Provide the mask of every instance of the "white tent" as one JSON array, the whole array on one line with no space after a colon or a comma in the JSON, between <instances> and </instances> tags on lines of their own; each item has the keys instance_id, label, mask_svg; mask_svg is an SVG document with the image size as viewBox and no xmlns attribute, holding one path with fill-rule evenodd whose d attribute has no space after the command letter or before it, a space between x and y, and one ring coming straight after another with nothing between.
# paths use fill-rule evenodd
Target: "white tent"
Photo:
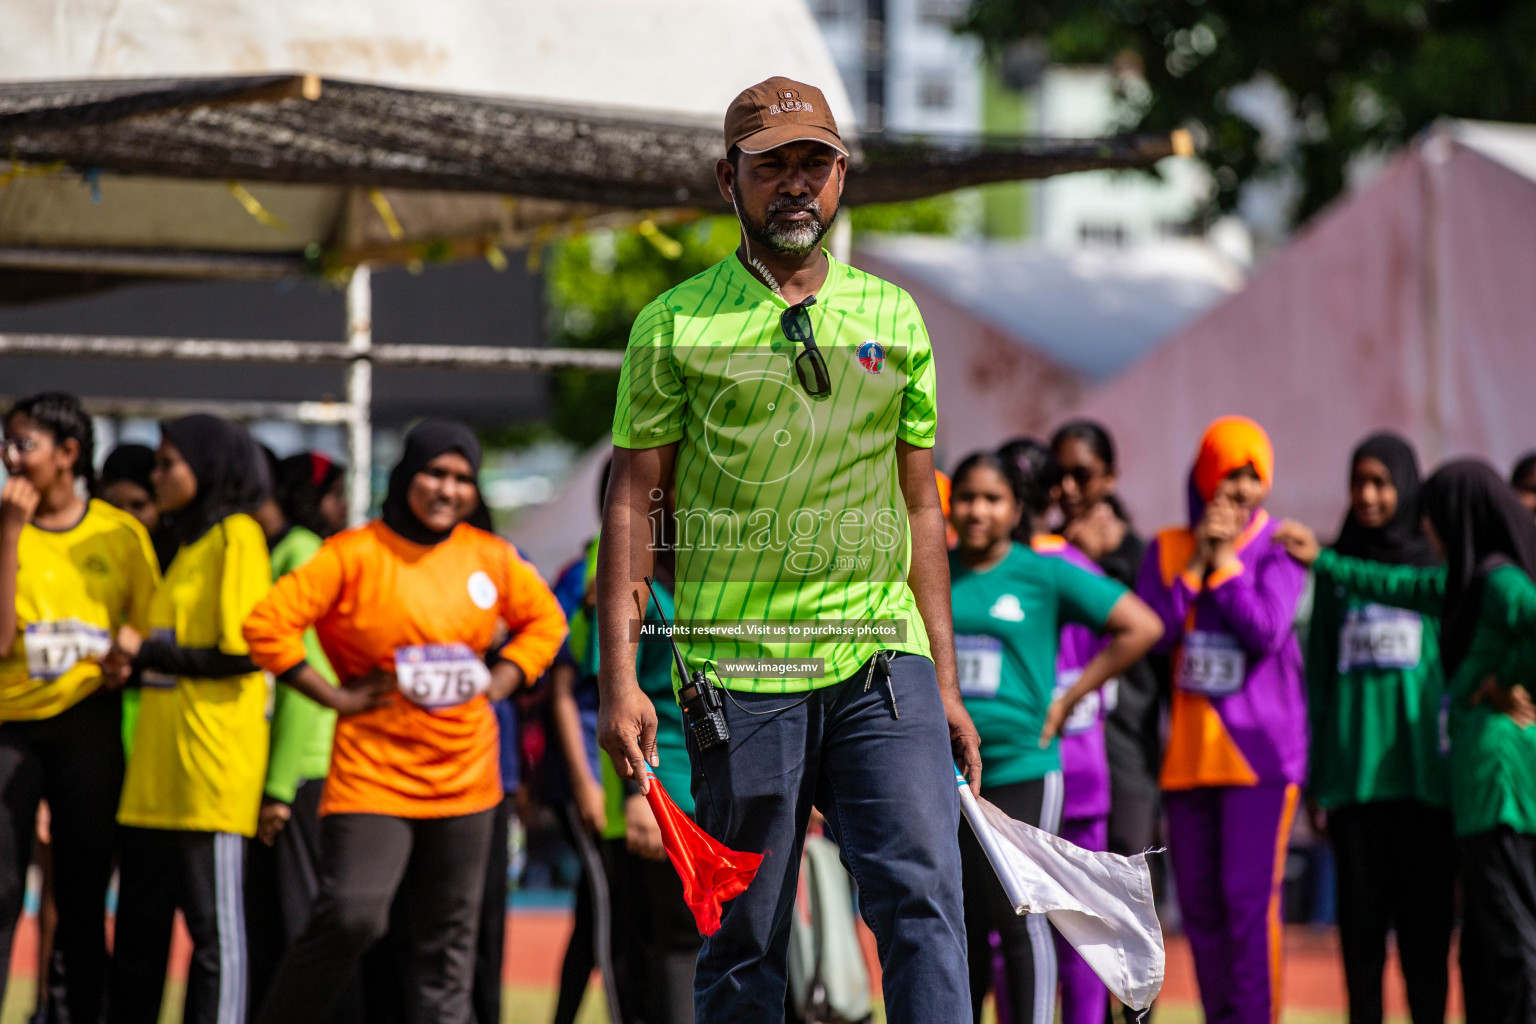
<instances>
[{"instance_id":1,"label":"white tent","mask_svg":"<svg viewBox=\"0 0 1536 1024\"><path fill-rule=\"evenodd\" d=\"M922 312L935 347L940 417L936 456L942 469L974 450L1014 437L1041 434L1091 386L1119 373L1160 342L1242 286L1242 271L1208 244L1188 239L1135 247L1057 250L1036 243L990 242L928 236L861 239L853 257L859 266L910 291Z\"/></svg>"}]
</instances>

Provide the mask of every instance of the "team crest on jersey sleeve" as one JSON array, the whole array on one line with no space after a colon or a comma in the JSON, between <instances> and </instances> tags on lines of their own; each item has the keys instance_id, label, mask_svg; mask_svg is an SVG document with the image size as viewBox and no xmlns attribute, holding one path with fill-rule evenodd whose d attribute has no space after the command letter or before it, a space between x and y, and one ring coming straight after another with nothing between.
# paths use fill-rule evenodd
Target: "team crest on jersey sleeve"
<instances>
[{"instance_id":1,"label":"team crest on jersey sleeve","mask_svg":"<svg viewBox=\"0 0 1536 1024\"><path fill-rule=\"evenodd\" d=\"M857 352L858 361L865 371L871 374L878 374L883 370L886 357L886 351L883 345L875 340L866 340L858 347Z\"/></svg>"}]
</instances>

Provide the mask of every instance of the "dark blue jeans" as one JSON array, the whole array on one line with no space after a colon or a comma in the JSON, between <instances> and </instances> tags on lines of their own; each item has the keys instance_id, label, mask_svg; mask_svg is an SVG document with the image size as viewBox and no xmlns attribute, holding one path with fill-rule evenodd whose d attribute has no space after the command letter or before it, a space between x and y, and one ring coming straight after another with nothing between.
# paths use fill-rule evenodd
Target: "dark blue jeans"
<instances>
[{"instance_id":1,"label":"dark blue jeans","mask_svg":"<svg viewBox=\"0 0 1536 1024\"><path fill-rule=\"evenodd\" d=\"M725 701L730 744L701 754L691 749L698 824L732 849L764 853L762 865L748 890L725 907L719 932L704 942L695 978L695 1018L698 1024L782 1021L787 983L787 948L804 836L813 803L822 812L858 889L861 912L877 941L890 1024L971 1024L958 843L959 809L947 728L932 662L919 655L894 656L890 684L877 676L865 692L866 668L843 682L806 694L730 694Z\"/></svg>"}]
</instances>

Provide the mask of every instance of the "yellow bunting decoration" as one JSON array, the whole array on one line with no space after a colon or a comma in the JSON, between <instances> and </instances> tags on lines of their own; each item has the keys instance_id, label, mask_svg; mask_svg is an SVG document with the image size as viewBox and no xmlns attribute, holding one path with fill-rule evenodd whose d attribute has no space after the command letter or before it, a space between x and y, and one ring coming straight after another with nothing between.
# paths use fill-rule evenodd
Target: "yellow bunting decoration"
<instances>
[{"instance_id":1,"label":"yellow bunting decoration","mask_svg":"<svg viewBox=\"0 0 1536 1024\"><path fill-rule=\"evenodd\" d=\"M63 161L56 161L45 164L26 164L13 161L7 170L0 172L0 187L6 186L21 178L50 175L66 169L68 165Z\"/></svg>"},{"instance_id":2,"label":"yellow bunting decoration","mask_svg":"<svg viewBox=\"0 0 1536 1024\"><path fill-rule=\"evenodd\" d=\"M380 189L375 188L368 191L368 197L378 214L391 238L396 241L404 239L404 232L401 224L388 201Z\"/></svg>"},{"instance_id":3,"label":"yellow bunting decoration","mask_svg":"<svg viewBox=\"0 0 1536 1024\"><path fill-rule=\"evenodd\" d=\"M237 181L232 180L227 182L226 187L229 192L251 217L266 227L281 231L288 230L285 222L268 211L254 195Z\"/></svg>"}]
</instances>

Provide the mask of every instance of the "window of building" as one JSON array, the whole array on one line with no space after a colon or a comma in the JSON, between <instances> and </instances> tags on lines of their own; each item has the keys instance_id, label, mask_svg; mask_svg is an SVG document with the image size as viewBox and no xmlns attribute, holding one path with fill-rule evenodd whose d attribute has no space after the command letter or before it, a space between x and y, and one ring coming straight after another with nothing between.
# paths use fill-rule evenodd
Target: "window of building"
<instances>
[{"instance_id":1,"label":"window of building","mask_svg":"<svg viewBox=\"0 0 1536 1024\"><path fill-rule=\"evenodd\" d=\"M954 99L954 91L952 79L948 76L928 75L920 79L918 85L918 106L926 110L947 110L952 106Z\"/></svg>"},{"instance_id":2,"label":"window of building","mask_svg":"<svg viewBox=\"0 0 1536 1024\"><path fill-rule=\"evenodd\" d=\"M814 18L821 23L833 23L841 21L848 17L850 13L848 0L811 0L809 5Z\"/></svg>"},{"instance_id":3,"label":"window of building","mask_svg":"<svg viewBox=\"0 0 1536 1024\"><path fill-rule=\"evenodd\" d=\"M961 20L967 12L968 0L918 0L917 7L919 20L927 24L948 27Z\"/></svg>"},{"instance_id":4,"label":"window of building","mask_svg":"<svg viewBox=\"0 0 1536 1024\"><path fill-rule=\"evenodd\" d=\"M1198 224L1190 220L1165 219L1158 222L1158 235L1163 238L1182 238L1199 237L1202 233Z\"/></svg>"},{"instance_id":5,"label":"window of building","mask_svg":"<svg viewBox=\"0 0 1536 1024\"><path fill-rule=\"evenodd\" d=\"M1127 233L1123 224L1119 222L1097 222L1086 221L1080 222L1078 231L1080 243L1086 246L1124 247Z\"/></svg>"}]
</instances>

